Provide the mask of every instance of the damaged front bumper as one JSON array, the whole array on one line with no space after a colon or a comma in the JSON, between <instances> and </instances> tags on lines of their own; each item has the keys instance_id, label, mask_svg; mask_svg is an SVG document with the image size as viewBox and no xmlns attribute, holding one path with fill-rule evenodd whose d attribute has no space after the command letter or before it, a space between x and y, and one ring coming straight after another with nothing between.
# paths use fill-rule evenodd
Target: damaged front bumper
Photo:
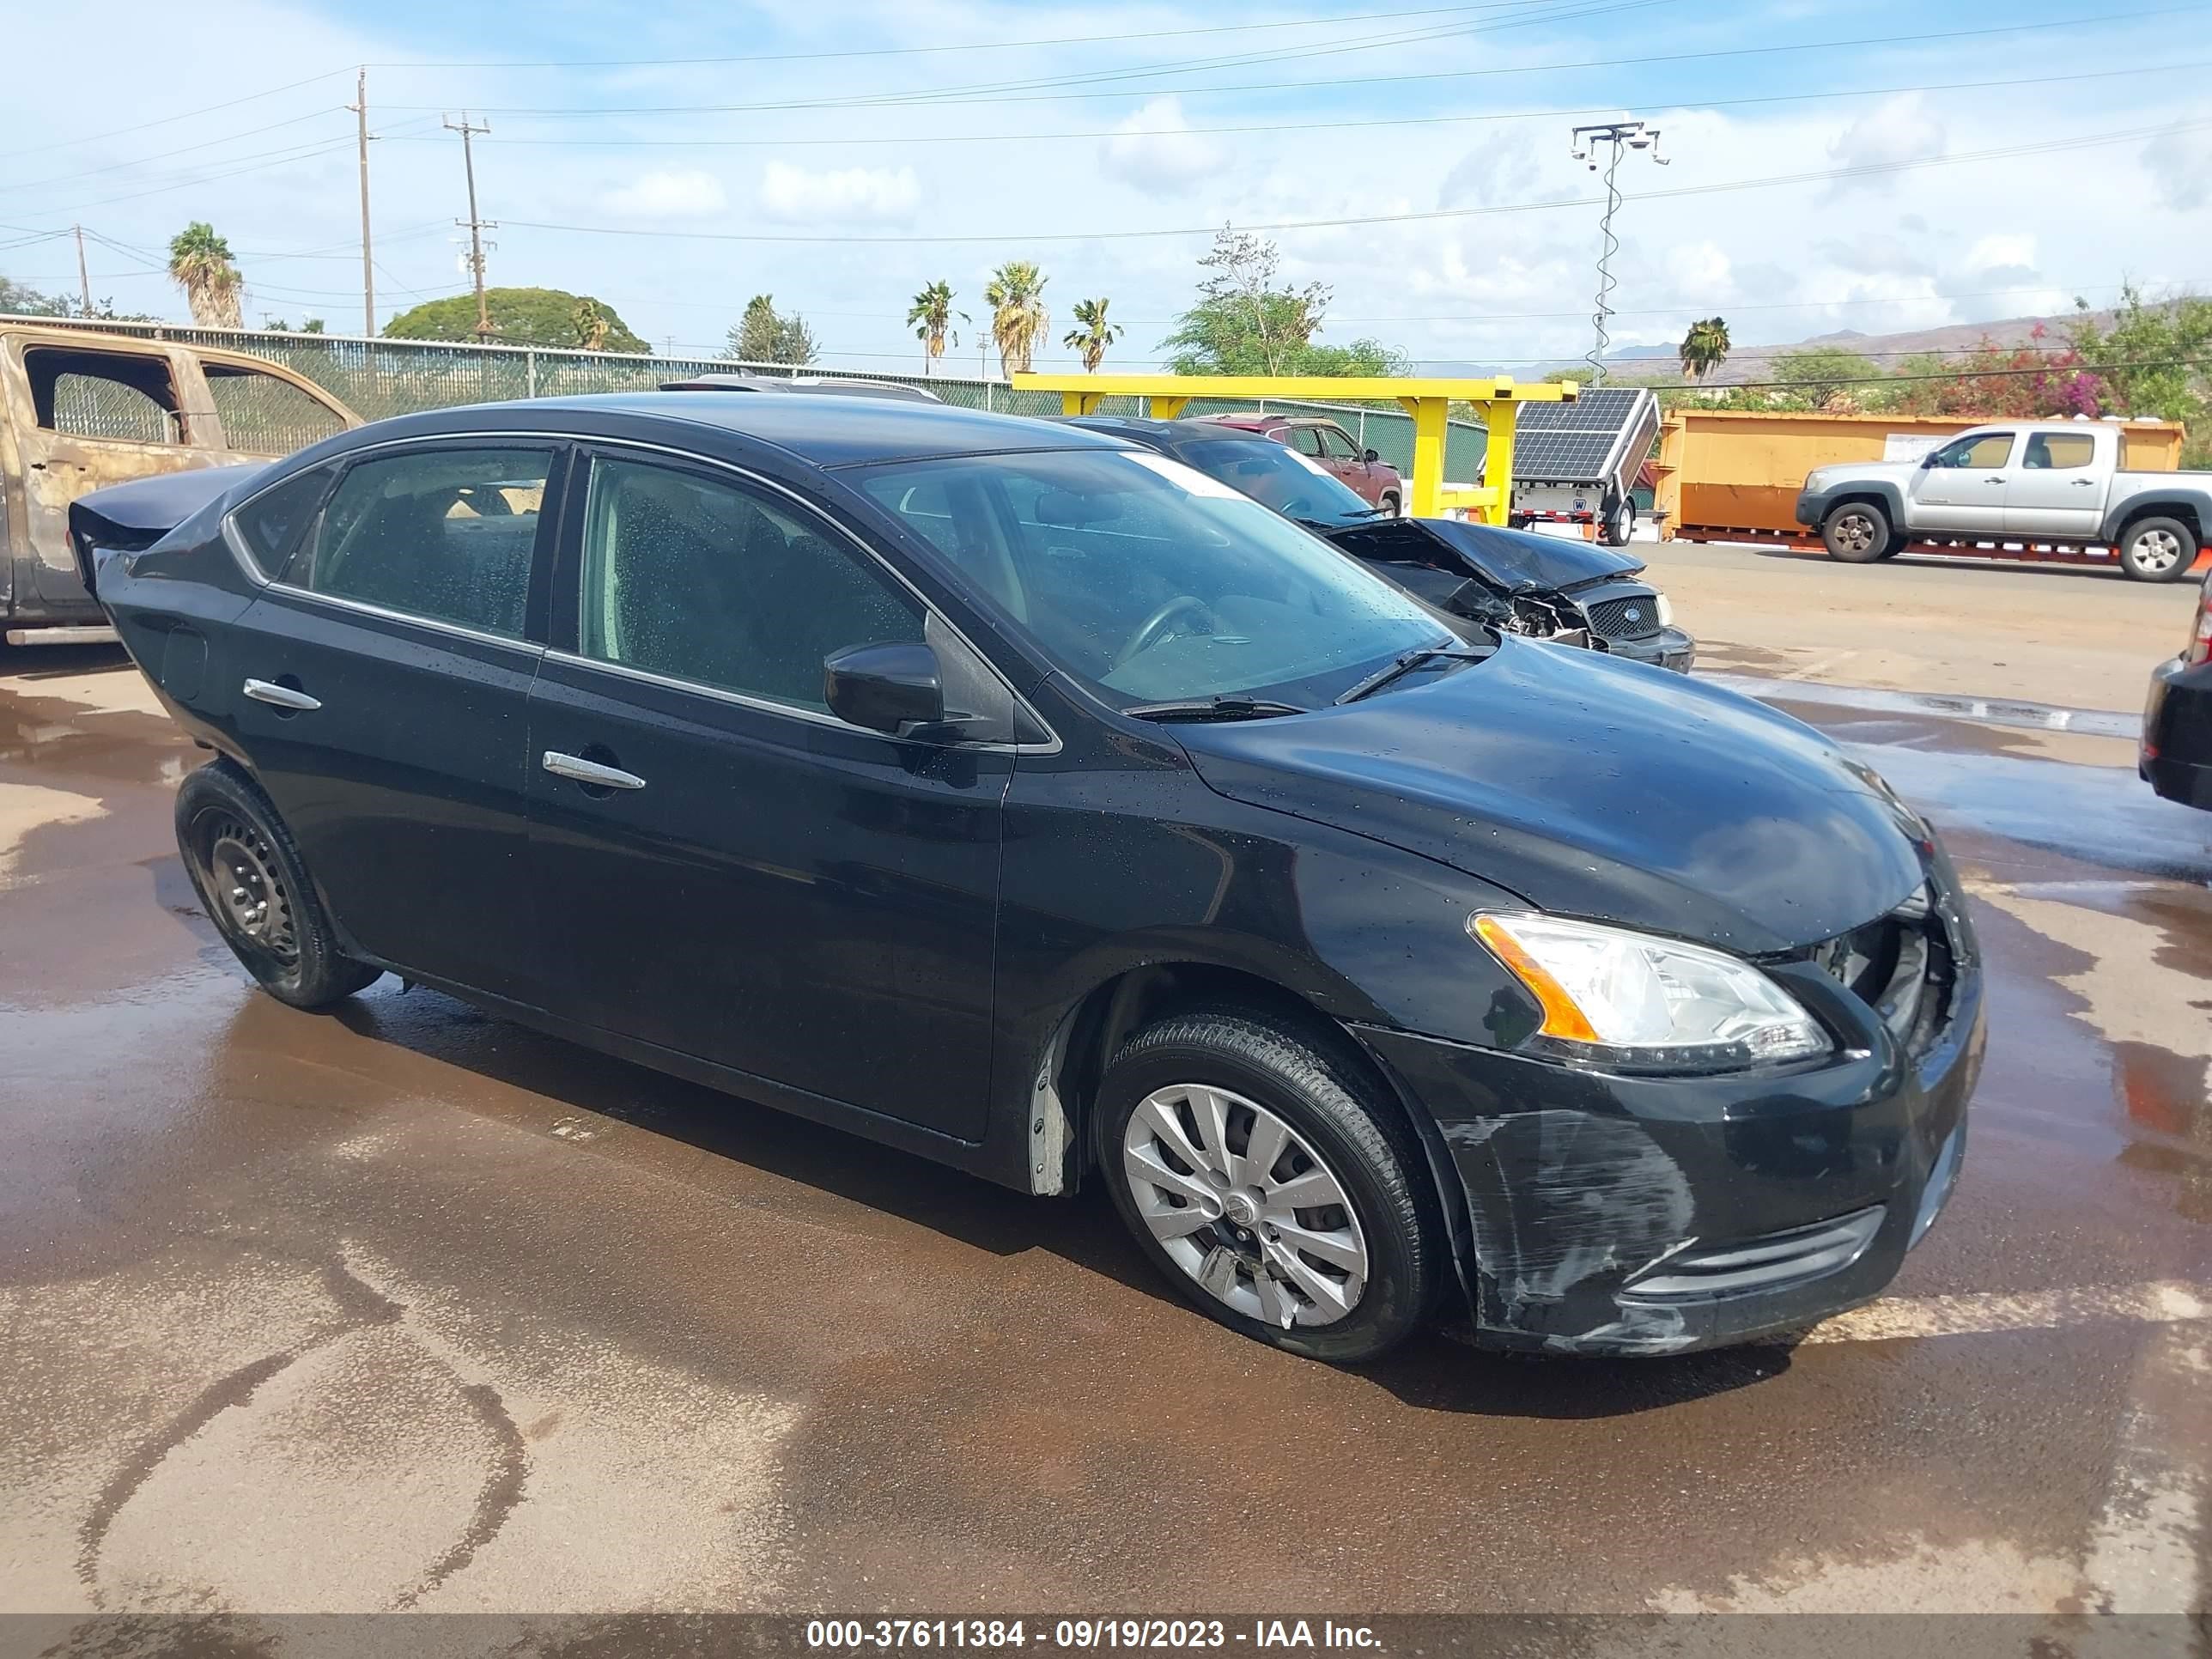
<instances>
[{"instance_id":1,"label":"damaged front bumper","mask_svg":"<svg viewBox=\"0 0 2212 1659\"><path fill-rule=\"evenodd\" d=\"M1840 1053L1823 1063L1757 1075L1634 1078L1371 1027L1358 1033L1408 1095L1436 1117L1466 1194L1475 1330L1486 1346L1598 1355L1668 1354L1796 1330L1879 1295L1949 1198L1963 1157L1966 1106L1982 1062L1984 1033L1979 966L1966 939L1942 1023L1925 1045L1908 1054L1871 1007L1811 973L1796 988L1844 1038Z\"/></svg>"}]
</instances>

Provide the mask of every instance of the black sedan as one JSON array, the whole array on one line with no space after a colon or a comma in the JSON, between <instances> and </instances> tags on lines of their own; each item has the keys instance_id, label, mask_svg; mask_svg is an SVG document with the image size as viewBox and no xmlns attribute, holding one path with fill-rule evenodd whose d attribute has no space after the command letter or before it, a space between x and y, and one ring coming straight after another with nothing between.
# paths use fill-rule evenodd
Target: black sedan
<instances>
[{"instance_id":1,"label":"black sedan","mask_svg":"<svg viewBox=\"0 0 2212 1659\"><path fill-rule=\"evenodd\" d=\"M1878 1293L1949 1196L1983 1045L1982 979L1956 877L1931 832L1876 776L1792 719L1692 680L1464 623L1455 626L1239 493L1152 450L1060 425L890 401L688 391L548 401L404 416L343 434L267 469L101 491L73 513L77 553L134 659L210 759L178 792L179 848L207 915L254 980L285 1003L321 1009L393 972L554 1033L1042 1195L1103 1182L1140 1249L1189 1301L1235 1330L1327 1360L1378 1355L1446 1302L1492 1344L1595 1353L1663 1353L1795 1327Z\"/></svg>"},{"instance_id":2,"label":"black sedan","mask_svg":"<svg viewBox=\"0 0 2212 1659\"><path fill-rule=\"evenodd\" d=\"M1370 506L1338 479L1283 444L1206 421L1080 416L1069 421L1164 453L1264 503L1364 561L1399 586L1451 614L1509 632L1583 646L1686 673L1695 659L1695 640L1673 623L1666 596L1640 578L1646 566L1629 555L1582 542L1449 520L1404 519Z\"/></svg>"},{"instance_id":3,"label":"black sedan","mask_svg":"<svg viewBox=\"0 0 2212 1659\"><path fill-rule=\"evenodd\" d=\"M2185 649L2154 669L2146 707L2139 755L2139 771L2161 798L2212 811L2212 573L2207 573Z\"/></svg>"}]
</instances>

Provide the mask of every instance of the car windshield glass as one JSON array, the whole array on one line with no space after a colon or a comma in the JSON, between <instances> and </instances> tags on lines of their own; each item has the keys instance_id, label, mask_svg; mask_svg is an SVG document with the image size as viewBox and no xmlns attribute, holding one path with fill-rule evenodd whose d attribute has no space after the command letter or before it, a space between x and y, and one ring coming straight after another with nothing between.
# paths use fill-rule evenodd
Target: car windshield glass
<instances>
[{"instance_id":1,"label":"car windshield glass","mask_svg":"<svg viewBox=\"0 0 2212 1659\"><path fill-rule=\"evenodd\" d=\"M893 463L858 470L854 477L868 495L927 540L1061 667L1121 707L1169 700L1260 696L1311 708L1324 703L1395 657L1417 647L1459 642L1435 614L1297 526L1192 468L1149 451L1076 451Z\"/></svg>"},{"instance_id":2,"label":"car windshield glass","mask_svg":"<svg viewBox=\"0 0 2212 1659\"><path fill-rule=\"evenodd\" d=\"M1267 439L1200 441L1182 447L1177 453L1187 464L1288 517L1334 527L1370 520L1379 516L1375 509L1337 478L1285 446Z\"/></svg>"}]
</instances>

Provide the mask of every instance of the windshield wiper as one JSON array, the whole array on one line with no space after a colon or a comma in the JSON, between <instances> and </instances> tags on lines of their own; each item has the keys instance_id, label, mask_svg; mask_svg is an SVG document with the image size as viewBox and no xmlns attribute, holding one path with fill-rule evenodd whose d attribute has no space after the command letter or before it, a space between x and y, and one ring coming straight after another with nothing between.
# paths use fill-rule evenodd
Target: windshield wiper
<instances>
[{"instance_id":1,"label":"windshield wiper","mask_svg":"<svg viewBox=\"0 0 2212 1659\"><path fill-rule=\"evenodd\" d=\"M1420 648L1401 655L1388 666L1358 683L1334 700L1339 706L1359 700L1428 662L1444 659L1471 661L1485 660L1491 653L1463 647L1441 646Z\"/></svg>"},{"instance_id":2,"label":"windshield wiper","mask_svg":"<svg viewBox=\"0 0 2212 1659\"><path fill-rule=\"evenodd\" d=\"M1303 714L1311 711L1301 705L1277 700L1222 695L1212 698L1159 702L1127 707L1120 711L1130 717L1153 720L1237 720Z\"/></svg>"}]
</instances>

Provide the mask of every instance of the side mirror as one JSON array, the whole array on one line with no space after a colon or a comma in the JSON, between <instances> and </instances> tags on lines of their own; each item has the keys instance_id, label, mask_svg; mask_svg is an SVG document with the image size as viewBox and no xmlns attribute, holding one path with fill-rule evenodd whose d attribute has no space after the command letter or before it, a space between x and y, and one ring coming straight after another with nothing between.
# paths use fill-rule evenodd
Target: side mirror
<instances>
[{"instance_id":1,"label":"side mirror","mask_svg":"<svg viewBox=\"0 0 2212 1659\"><path fill-rule=\"evenodd\" d=\"M850 725L893 736L903 735L908 726L939 725L945 719L944 696L936 653L928 645L917 643L880 643L854 646L833 653L823 660L823 697L831 713Z\"/></svg>"},{"instance_id":2,"label":"side mirror","mask_svg":"<svg viewBox=\"0 0 2212 1659\"><path fill-rule=\"evenodd\" d=\"M1380 461L1379 451L1370 447L1366 449L1364 453L1364 459L1367 463L1373 464Z\"/></svg>"}]
</instances>

